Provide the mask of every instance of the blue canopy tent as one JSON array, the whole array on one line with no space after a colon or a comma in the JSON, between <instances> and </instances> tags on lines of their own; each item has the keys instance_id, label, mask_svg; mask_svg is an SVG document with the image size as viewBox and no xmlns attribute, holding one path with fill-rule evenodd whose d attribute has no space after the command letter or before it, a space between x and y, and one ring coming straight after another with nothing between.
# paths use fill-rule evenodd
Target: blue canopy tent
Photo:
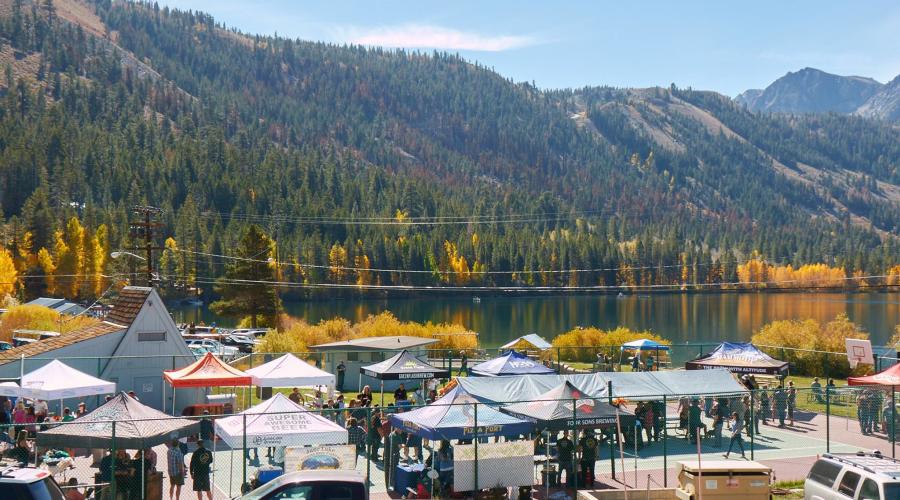
<instances>
[{"instance_id":1,"label":"blue canopy tent","mask_svg":"<svg viewBox=\"0 0 900 500\"><path fill-rule=\"evenodd\" d=\"M466 392L461 387L457 386L439 400L429 405L408 412L393 414L389 417L392 426L401 428L405 432L431 440L448 440L471 439L475 438L476 422L476 404L477 402L477 437L506 436L514 437L532 432L534 424L501 412Z\"/></svg>"},{"instance_id":2,"label":"blue canopy tent","mask_svg":"<svg viewBox=\"0 0 900 500\"><path fill-rule=\"evenodd\" d=\"M641 339L633 341L622 343L621 350L628 350L655 351L667 351L671 348L668 346L649 339Z\"/></svg>"},{"instance_id":3,"label":"blue canopy tent","mask_svg":"<svg viewBox=\"0 0 900 500\"><path fill-rule=\"evenodd\" d=\"M472 374L478 376L488 376L529 375L552 374L556 372L552 369L547 367L523 354L512 350L496 358L474 365L471 369Z\"/></svg>"},{"instance_id":4,"label":"blue canopy tent","mask_svg":"<svg viewBox=\"0 0 900 500\"><path fill-rule=\"evenodd\" d=\"M669 346L660 343L649 339L641 339L623 343L620 349L620 355L619 364L622 365L622 357L626 351L634 351L634 356L639 358L642 352L656 353L656 358L659 358L661 352L666 353L670 350ZM656 367L657 371L659 368L659 359L656 359L657 362Z\"/></svg>"}]
</instances>

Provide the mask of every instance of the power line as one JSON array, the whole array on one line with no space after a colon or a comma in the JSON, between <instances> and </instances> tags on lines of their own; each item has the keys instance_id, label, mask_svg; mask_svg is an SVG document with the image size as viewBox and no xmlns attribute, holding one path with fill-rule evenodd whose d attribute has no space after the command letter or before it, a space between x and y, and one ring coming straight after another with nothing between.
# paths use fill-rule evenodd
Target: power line
<instances>
[{"instance_id":1,"label":"power line","mask_svg":"<svg viewBox=\"0 0 900 500\"><path fill-rule=\"evenodd\" d=\"M870 275L838 278L817 278L801 280L755 281L744 281L713 283L621 285L567 286L462 286L452 285L448 286L430 285L368 285L333 283L304 283L288 281L246 280L228 278L196 277L194 282L206 284L261 285L288 288L321 288L410 291L496 291L505 292L606 291L632 290L641 291L662 291L667 290L680 291L718 287L744 287L761 285L766 286L765 290L810 290L819 289L846 290L846 288L838 285L811 286L807 283L842 281L846 282L889 278L893 275ZM896 284L881 283L882 284L862 286L870 289L900 287L900 283ZM776 284L801 284L796 287L771 287Z\"/></svg>"},{"instance_id":2,"label":"power line","mask_svg":"<svg viewBox=\"0 0 900 500\"><path fill-rule=\"evenodd\" d=\"M494 271L441 271L377 268L364 268L341 266L334 266L286 262L278 262L188 250L184 249L177 249L178 252L230 260L274 264L279 266L296 267L332 270L397 273L402 274L459 274L482 275L536 274L557 274L619 271L624 267L556 270L524 270ZM666 269L686 267L711 267L717 265L714 263L694 263L690 264L677 264L655 265L633 266L625 264L628 270L645 270ZM730 263L737 265L749 262L752 258L739 263L735 261ZM766 262L776 265L783 265L779 262ZM203 264L202 260L194 263Z\"/></svg>"}]
</instances>

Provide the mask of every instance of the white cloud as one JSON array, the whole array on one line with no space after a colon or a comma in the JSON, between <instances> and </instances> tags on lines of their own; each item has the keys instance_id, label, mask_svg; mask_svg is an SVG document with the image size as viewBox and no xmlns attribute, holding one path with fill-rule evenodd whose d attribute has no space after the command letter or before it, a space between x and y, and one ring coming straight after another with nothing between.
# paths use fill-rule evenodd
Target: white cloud
<instances>
[{"instance_id":1,"label":"white cloud","mask_svg":"<svg viewBox=\"0 0 900 500\"><path fill-rule=\"evenodd\" d=\"M390 26L367 29L353 28L346 28L338 31L336 38L349 43L372 46L380 46L396 48L421 48L472 51L496 52L517 49L537 44L538 40L532 36L510 35L486 35L427 24L403 24L405 25Z\"/></svg>"}]
</instances>

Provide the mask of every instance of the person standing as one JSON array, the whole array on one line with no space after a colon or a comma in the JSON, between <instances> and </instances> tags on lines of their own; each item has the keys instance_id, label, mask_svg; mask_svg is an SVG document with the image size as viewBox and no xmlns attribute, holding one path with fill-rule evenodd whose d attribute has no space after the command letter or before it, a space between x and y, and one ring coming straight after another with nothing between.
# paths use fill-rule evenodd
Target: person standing
<instances>
[{"instance_id":1,"label":"person standing","mask_svg":"<svg viewBox=\"0 0 900 500\"><path fill-rule=\"evenodd\" d=\"M646 363L646 371L651 372L649 371L653 371L655 362L655 360L653 355L649 355L647 358Z\"/></svg>"},{"instance_id":2,"label":"person standing","mask_svg":"<svg viewBox=\"0 0 900 500\"><path fill-rule=\"evenodd\" d=\"M343 360L341 360L336 369L337 373L337 388L339 392L343 392L344 381L345 379L346 367Z\"/></svg>"},{"instance_id":3,"label":"person standing","mask_svg":"<svg viewBox=\"0 0 900 500\"><path fill-rule=\"evenodd\" d=\"M745 451L743 445L742 431L743 429L743 421L735 411L732 415L730 429L732 434L728 450L724 455L725 459L729 458L730 453L734 444L737 443L741 451L741 457L746 459Z\"/></svg>"},{"instance_id":4,"label":"person standing","mask_svg":"<svg viewBox=\"0 0 900 500\"><path fill-rule=\"evenodd\" d=\"M356 418L351 417L348 421L348 425L347 429L348 435L348 444L356 445L356 451L358 455L365 455L366 435L366 431L360 426L359 426Z\"/></svg>"},{"instance_id":5,"label":"person standing","mask_svg":"<svg viewBox=\"0 0 900 500\"><path fill-rule=\"evenodd\" d=\"M583 475L584 475L582 483L585 486L592 487L594 483L595 468L597 456L597 450L599 442L590 428L584 431L584 436L580 439L578 448L581 453L581 457L580 464Z\"/></svg>"},{"instance_id":6,"label":"person standing","mask_svg":"<svg viewBox=\"0 0 900 500\"><path fill-rule=\"evenodd\" d=\"M790 425L794 426L795 422L794 417L794 413L796 405L796 389L794 385L793 381L790 381L787 393L787 407L788 417L790 421Z\"/></svg>"},{"instance_id":7,"label":"person standing","mask_svg":"<svg viewBox=\"0 0 900 500\"><path fill-rule=\"evenodd\" d=\"M771 409L769 395L766 389L762 389L759 394L759 400L760 416L762 420L763 424L767 425L770 417L770 413Z\"/></svg>"},{"instance_id":8,"label":"person standing","mask_svg":"<svg viewBox=\"0 0 900 500\"><path fill-rule=\"evenodd\" d=\"M209 415L209 410L203 410L203 416L200 421L200 440L212 440L214 433L214 425Z\"/></svg>"},{"instance_id":9,"label":"person standing","mask_svg":"<svg viewBox=\"0 0 900 500\"><path fill-rule=\"evenodd\" d=\"M777 387L773 395L774 403L774 407L779 423L778 428L785 428L785 416L787 405L787 395L782 387Z\"/></svg>"},{"instance_id":10,"label":"person standing","mask_svg":"<svg viewBox=\"0 0 900 500\"><path fill-rule=\"evenodd\" d=\"M468 376L468 359L466 351L461 351L460 367L457 376L461 376L464 372Z\"/></svg>"},{"instance_id":11,"label":"person standing","mask_svg":"<svg viewBox=\"0 0 900 500\"><path fill-rule=\"evenodd\" d=\"M401 449L405 443L405 440L401 433L399 428L394 428L388 435L385 443L384 462L385 485L388 489L392 488L397 466L400 464Z\"/></svg>"},{"instance_id":12,"label":"person standing","mask_svg":"<svg viewBox=\"0 0 900 500\"><path fill-rule=\"evenodd\" d=\"M699 399L695 398L691 401L691 405L688 410L688 430L689 434L688 438L691 443L696 443L698 436L699 430L702 426L702 422L701 417L702 411L699 405Z\"/></svg>"},{"instance_id":13,"label":"person standing","mask_svg":"<svg viewBox=\"0 0 900 500\"><path fill-rule=\"evenodd\" d=\"M178 500L180 497L181 488L184 484L185 477L184 456L180 450L179 441L176 439L171 442L167 453L167 470L169 477L170 486L169 491L169 496L170 500Z\"/></svg>"},{"instance_id":14,"label":"person standing","mask_svg":"<svg viewBox=\"0 0 900 500\"><path fill-rule=\"evenodd\" d=\"M301 395L298 388L294 387L292 391L288 397L290 401L294 402L296 404L301 404Z\"/></svg>"},{"instance_id":15,"label":"person standing","mask_svg":"<svg viewBox=\"0 0 900 500\"><path fill-rule=\"evenodd\" d=\"M448 440L442 440L436 454L434 461L434 467L437 469L439 476L440 489L442 493L446 493L452 490L454 467L454 456L453 449Z\"/></svg>"},{"instance_id":16,"label":"person standing","mask_svg":"<svg viewBox=\"0 0 900 500\"><path fill-rule=\"evenodd\" d=\"M197 441L198 448L193 452L189 466L189 470L193 483L193 489L197 494L198 500L202 500L203 493L206 492L208 500L212 500L210 477L210 472L213 459L212 453L204 447L204 441L201 439Z\"/></svg>"},{"instance_id":17,"label":"person standing","mask_svg":"<svg viewBox=\"0 0 900 500\"><path fill-rule=\"evenodd\" d=\"M713 409L713 425L716 447L721 449L722 445L722 434L726 418L726 405L723 404L723 400L721 398L715 405Z\"/></svg>"},{"instance_id":18,"label":"person standing","mask_svg":"<svg viewBox=\"0 0 900 500\"><path fill-rule=\"evenodd\" d=\"M557 448L560 476L564 470L566 476L566 486L570 487L574 486L574 457L575 445L568 435L568 431L563 431L562 437L558 439L556 444Z\"/></svg>"},{"instance_id":19,"label":"person standing","mask_svg":"<svg viewBox=\"0 0 900 500\"><path fill-rule=\"evenodd\" d=\"M403 383L401 383L398 388L394 392L395 402L406 401L408 396L407 391Z\"/></svg>"},{"instance_id":20,"label":"person standing","mask_svg":"<svg viewBox=\"0 0 900 500\"><path fill-rule=\"evenodd\" d=\"M380 411L377 407L372 411L372 415L369 423L368 432L368 443L370 447L370 460L377 462L379 460L378 451L380 446L381 438L380 432L381 426L381 420Z\"/></svg>"}]
</instances>

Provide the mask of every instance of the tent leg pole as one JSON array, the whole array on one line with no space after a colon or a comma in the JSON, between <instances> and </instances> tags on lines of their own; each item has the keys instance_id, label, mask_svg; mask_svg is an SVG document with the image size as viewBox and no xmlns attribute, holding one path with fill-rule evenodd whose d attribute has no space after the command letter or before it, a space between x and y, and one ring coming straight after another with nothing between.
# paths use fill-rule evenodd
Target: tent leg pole
<instances>
[{"instance_id":1,"label":"tent leg pole","mask_svg":"<svg viewBox=\"0 0 900 500\"><path fill-rule=\"evenodd\" d=\"M384 407L384 381L382 378L381 383L381 405L383 409Z\"/></svg>"}]
</instances>

